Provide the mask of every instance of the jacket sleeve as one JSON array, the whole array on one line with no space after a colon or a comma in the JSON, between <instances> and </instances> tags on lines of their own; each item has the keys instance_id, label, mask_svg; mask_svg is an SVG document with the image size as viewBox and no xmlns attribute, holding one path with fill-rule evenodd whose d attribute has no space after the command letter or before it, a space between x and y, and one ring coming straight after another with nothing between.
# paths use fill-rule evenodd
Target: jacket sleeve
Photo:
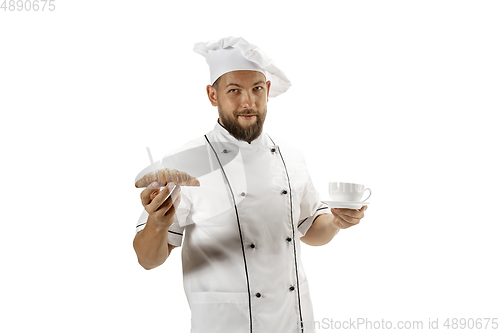
<instances>
[{"instance_id":1,"label":"jacket sleeve","mask_svg":"<svg viewBox=\"0 0 500 333\"><path fill-rule=\"evenodd\" d=\"M308 173L307 178L308 179L307 184L304 189L303 197L300 203L300 215L299 220L297 224L297 228L299 232L301 237L304 236L312 225L315 219L320 215L324 214L328 214L332 215L329 207L325 204L320 201L320 195L317 191L314 186L311 178Z\"/></svg>"}]
</instances>

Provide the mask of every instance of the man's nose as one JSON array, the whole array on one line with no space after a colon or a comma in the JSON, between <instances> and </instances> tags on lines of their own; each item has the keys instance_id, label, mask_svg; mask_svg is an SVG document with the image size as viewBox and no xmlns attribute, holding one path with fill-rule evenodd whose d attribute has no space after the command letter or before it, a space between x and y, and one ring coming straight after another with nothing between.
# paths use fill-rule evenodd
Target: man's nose
<instances>
[{"instance_id":1,"label":"man's nose","mask_svg":"<svg viewBox=\"0 0 500 333\"><path fill-rule=\"evenodd\" d=\"M244 109L249 108L253 108L255 105L255 100L254 95L247 91L244 91L242 95L241 107Z\"/></svg>"}]
</instances>

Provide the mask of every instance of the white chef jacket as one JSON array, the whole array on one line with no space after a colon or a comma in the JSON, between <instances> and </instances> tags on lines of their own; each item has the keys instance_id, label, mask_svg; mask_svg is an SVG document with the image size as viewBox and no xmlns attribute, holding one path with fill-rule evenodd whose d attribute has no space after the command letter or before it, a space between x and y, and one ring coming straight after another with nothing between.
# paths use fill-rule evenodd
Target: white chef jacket
<instances>
[{"instance_id":1,"label":"white chef jacket","mask_svg":"<svg viewBox=\"0 0 500 333\"><path fill-rule=\"evenodd\" d=\"M185 149L205 145L211 154L211 162L215 164L231 149L238 147L237 157L208 175L199 178L201 184L199 188L182 187L181 202L176 212L174 222L169 230L168 243L182 248L183 283L188 302L192 312L191 333L270 333L315 332L313 322L313 312L306 275L301 263L300 237L304 236L316 217L322 214L331 214L329 207L321 202L319 196L313 185L301 153L282 142L264 133L250 143L237 140L217 122L214 130L184 146ZM145 210L137 224L137 233L144 228L147 218ZM222 149L226 144L229 149Z\"/></svg>"}]
</instances>

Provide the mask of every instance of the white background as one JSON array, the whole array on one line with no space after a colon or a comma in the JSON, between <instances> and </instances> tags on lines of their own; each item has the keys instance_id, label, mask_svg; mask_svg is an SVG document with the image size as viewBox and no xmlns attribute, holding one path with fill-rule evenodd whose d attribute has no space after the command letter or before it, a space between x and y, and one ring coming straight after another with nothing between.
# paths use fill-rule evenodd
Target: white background
<instances>
[{"instance_id":1,"label":"white background","mask_svg":"<svg viewBox=\"0 0 500 333\"><path fill-rule=\"evenodd\" d=\"M204 59L192 51L194 43L229 36L242 36L264 50L294 83L287 93L269 101L265 130L298 146L304 153L316 187L327 200L327 181L362 182L374 191L365 217L360 225L339 233L331 243L322 247L303 246L303 261L311 287L316 320L327 320L414 321L439 318L440 326L446 318L499 318L500 302L498 259L499 140L497 115L500 110L500 6L497 1L162 1L55 1L56 11L32 12L0 11L0 89L2 173L0 250L2 270L0 328L1 332L189 332L190 311L182 287L180 252L177 248L163 266L147 272L138 265L132 245L136 222L142 208L133 179L150 162L145 147L150 147L155 159L212 129L218 114L204 94L209 72Z\"/></svg>"}]
</instances>

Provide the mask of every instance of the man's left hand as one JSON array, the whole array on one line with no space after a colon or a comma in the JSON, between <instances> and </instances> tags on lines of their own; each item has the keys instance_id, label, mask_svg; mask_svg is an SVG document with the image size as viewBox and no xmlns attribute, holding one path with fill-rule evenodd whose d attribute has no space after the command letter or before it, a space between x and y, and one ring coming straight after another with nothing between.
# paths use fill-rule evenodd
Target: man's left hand
<instances>
[{"instance_id":1,"label":"man's left hand","mask_svg":"<svg viewBox=\"0 0 500 333\"><path fill-rule=\"evenodd\" d=\"M364 216L364 212L367 208L366 204L360 209L352 209L336 208L332 208L331 211L334 217L333 222L334 225L341 229L346 229L352 226L357 225Z\"/></svg>"}]
</instances>

